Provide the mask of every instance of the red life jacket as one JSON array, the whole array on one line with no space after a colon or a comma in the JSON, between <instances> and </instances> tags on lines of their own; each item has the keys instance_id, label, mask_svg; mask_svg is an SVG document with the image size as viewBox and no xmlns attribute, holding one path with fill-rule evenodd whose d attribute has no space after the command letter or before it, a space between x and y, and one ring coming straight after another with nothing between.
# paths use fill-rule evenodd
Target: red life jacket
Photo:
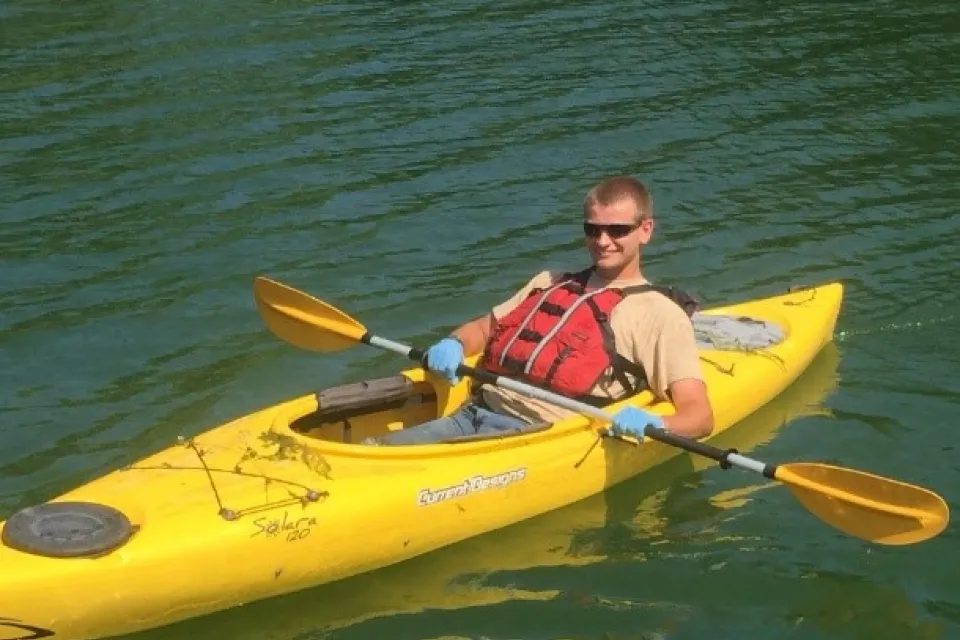
<instances>
[{"instance_id":1,"label":"red life jacket","mask_svg":"<svg viewBox=\"0 0 960 640\"><path fill-rule=\"evenodd\" d=\"M642 366L627 359L617 352L609 319L616 305L629 295L653 290L663 293L682 306L690 316L696 309L696 300L672 289L647 285L586 291L586 285L593 271L592 267L575 274L564 274L560 281L549 288L532 291L528 297L498 322L484 352L483 367L495 374L520 378L529 383L569 397L596 404L607 404L611 399L591 396L590 392L609 368L625 390L622 397L634 394L648 385ZM628 372L635 378L633 383L627 376Z\"/></svg>"}]
</instances>

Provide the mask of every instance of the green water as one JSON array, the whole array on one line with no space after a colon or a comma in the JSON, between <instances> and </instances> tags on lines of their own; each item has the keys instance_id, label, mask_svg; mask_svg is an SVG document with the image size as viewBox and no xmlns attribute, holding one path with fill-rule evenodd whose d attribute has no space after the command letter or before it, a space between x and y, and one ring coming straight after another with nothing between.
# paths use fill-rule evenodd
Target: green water
<instances>
[{"instance_id":1,"label":"green water","mask_svg":"<svg viewBox=\"0 0 960 640\"><path fill-rule=\"evenodd\" d=\"M790 393L731 435L732 443L767 461L821 460L872 471L935 489L957 508L956 418L960 409L957 253L960 235L960 5L948 2L653 2L379 3L49 2L0 2L0 518L187 436L275 401L340 382L385 374L405 364L393 356L362 348L331 357L297 352L264 330L252 302L251 279L265 273L336 302L383 336L423 345L503 298L537 269L583 264L578 205L591 184L610 173L633 172L653 187L659 225L646 262L651 277L696 291L708 304L768 295L794 284L843 279L848 289L836 343ZM423 639L949 638L960 636L960 578L951 563L958 535L952 526L936 540L904 549L872 546L825 527L778 487L760 488L755 476L681 460L578 505L368 576L142 634L138 638Z\"/></svg>"}]
</instances>

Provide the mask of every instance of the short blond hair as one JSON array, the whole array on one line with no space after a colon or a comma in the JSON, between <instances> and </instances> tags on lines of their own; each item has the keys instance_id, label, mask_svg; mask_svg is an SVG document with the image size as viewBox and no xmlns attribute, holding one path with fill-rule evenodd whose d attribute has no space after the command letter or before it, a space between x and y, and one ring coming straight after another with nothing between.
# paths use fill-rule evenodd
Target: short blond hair
<instances>
[{"instance_id":1,"label":"short blond hair","mask_svg":"<svg viewBox=\"0 0 960 640\"><path fill-rule=\"evenodd\" d=\"M653 207L652 198L646 186L639 180L631 176L622 175L605 179L597 184L588 192L584 201L584 215L588 214L590 210L596 205L608 206L624 199L631 199L638 209L638 221L653 217Z\"/></svg>"}]
</instances>

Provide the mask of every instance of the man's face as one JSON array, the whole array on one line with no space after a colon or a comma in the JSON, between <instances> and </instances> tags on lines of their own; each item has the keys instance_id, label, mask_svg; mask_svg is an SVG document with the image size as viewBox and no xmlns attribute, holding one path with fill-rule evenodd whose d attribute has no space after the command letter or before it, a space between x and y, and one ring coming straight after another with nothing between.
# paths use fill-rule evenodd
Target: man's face
<instances>
[{"instance_id":1,"label":"man's face","mask_svg":"<svg viewBox=\"0 0 960 640\"><path fill-rule=\"evenodd\" d=\"M637 259L643 246L649 242L654 226L651 217L638 222L639 213L635 204L631 199L625 198L608 205L596 204L584 215L584 230L586 246L596 267L602 270L615 271Z\"/></svg>"}]
</instances>

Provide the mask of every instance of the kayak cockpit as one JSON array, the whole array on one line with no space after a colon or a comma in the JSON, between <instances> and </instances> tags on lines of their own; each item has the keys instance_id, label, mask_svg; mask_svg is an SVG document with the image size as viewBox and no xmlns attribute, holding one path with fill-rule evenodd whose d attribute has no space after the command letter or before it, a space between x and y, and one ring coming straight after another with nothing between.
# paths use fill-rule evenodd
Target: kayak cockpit
<instances>
[{"instance_id":1,"label":"kayak cockpit","mask_svg":"<svg viewBox=\"0 0 960 640\"><path fill-rule=\"evenodd\" d=\"M341 385L324 389L316 393L316 409L291 420L289 426L291 430L307 437L339 443L360 443L364 438L381 436L391 431L408 427L434 419L443 413L438 409L438 401L450 393L441 393L427 380L414 380L402 374Z\"/></svg>"},{"instance_id":2,"label":"kayak cockpit","mask_svg":"<svg viewBox=\"0 0 960 640\"><path fill-rule=\"evenodd\" d=\"M316 403L301 404L302 410L286 414L280 418L291 431L309 438L344 444L362 444L365 439L383 436L391 432L415 426L450 413L466 402L470 391L470 380L464 380L452 387L442 382L435 382L421 370L411 369L402 374L350 383L324 389L314 394ZM518 435L519 432L505 431L459 437L443 441L462 443ZM546 422L523 432L524 434L549 429L552 425Z\"/></svg>"},{"instance_id":3,"label":"kayak cockpit","mask_svg":"<svg viewBox=\"0 0 960 640\"><path fill-rule=\"evenodd\" d=\"M469 398L471 381L465 379L452 386L419 368L412 368L396 375L345 384L324 389L313 395L315 401L298 405L297 410L282 416L283 427L308 438L343 444L361 444L366 438L377 438L394 431L418 425L453 412ZM697 313L692 320L700 353L721 351L738 353L762 351L783 342L786 335L784 328L772 321L739 314ZM509 437L517 432L506 431L499 433L460 437L446 442L468 442L482 439ZM524 430L525 434L551 428L551 424L546 423ZM709 357L707 362L715 365Z\"/></svg>"}]
</instances>

